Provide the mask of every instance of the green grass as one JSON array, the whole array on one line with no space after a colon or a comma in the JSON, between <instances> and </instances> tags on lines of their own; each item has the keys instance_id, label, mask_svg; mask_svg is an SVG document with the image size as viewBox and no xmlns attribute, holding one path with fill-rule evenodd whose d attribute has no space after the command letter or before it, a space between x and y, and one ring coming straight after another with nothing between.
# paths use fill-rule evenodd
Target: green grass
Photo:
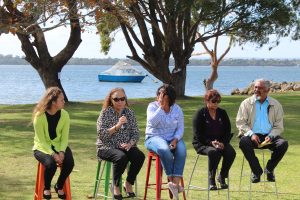
<instances>
[{"instance_id":1,"label":"green grass","mask_svg":"<svg viewBox=\"0 0 300 200\"><path fill-rule=\"evenodd\" d=\"M31 117L31 111L35 105L0 105L0 156L1 160L0 169L0 200L14 200L19 199L23 200L32 199L34 190L37 166L37 162L32 154L33 139L34 135L32 125L29 124ZM74 200L82 200L92 193L94 184L97 163L95 142L96 138L96 121L101 109L101 102L90 102L88 103L69 103L66 108L70 115L71 121L70 139L69 144L73 152L75 160L75 166L74 171L71 175L72 196ZM300 111L300 93L290 93L292 94L272 95L282 103L285 113L285 131L283 135L289 142L289 148L287 153L276 169L276 175L279 194L279 199L300 199L300 193L299 189L300 179L300 161L299 157L300 153L300 134L299 129L300 119L299 115ZM185 184L187 184L197 155L196 154L191 144L192 138L192 129L191 124L194 113L198 108L203 106L203 99L200 97L190 97L176 101L183 109L185 116L185 129L184 140L187 146L187 159L184 174ZM248 199L249 173L249 167L247 163L245 166L245 172L248 173L242 180L242 193L238 192L239 181L242 158L242 154L238 146L238 139L234 136L232 143L237 152L237 156L230 172L231 199ZM141 133L141 139L138 146L147 154L143 144L146 119L146 110L148 103L154 99L130 99L131 108L135 111ZM221 107L226 109L230 117L234 133L238 133L235 127L235 117L240 103L246 96L224 96L220 105ZM207 159L201 156L197 168L197 172L193 184L206 186ZM265 190L270 193L252 192L252 199L273 199L277 197L274 194L274 184L270 183L265 183ZM144 192L146 164L146 160L143 167L138 177L138 193L141 198ZM207 193L206 192L190 191L188 199L207 199ZM226 191L211 192L212 199L226 199ZM264 191L264 183L252 184L253 190L258 191ZM148 195L148 199L155 199L155 194L154 190L149 190ZM166 190L162 194L163 199L168 199ZM56 176L53 181L55 184ZM152 176L154 179L154 172Z\"/></svg>"}]
</instances>

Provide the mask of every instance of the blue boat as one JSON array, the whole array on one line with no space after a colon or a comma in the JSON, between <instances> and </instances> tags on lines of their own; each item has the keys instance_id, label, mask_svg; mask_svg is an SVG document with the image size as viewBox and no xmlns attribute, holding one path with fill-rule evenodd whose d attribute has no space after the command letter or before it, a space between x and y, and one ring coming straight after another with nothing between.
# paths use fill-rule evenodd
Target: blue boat
<instances>
[{"instance_id":1,"label":"blue boat","mask_svg":"<svg viewBox=\"0 0 300 200\"><path fill-rule=\"evenodd\" d=\"M141 82L147 75L136 69L129 64L122 61L120 61L117 63L109 69L99 74L98 77L99 81L112 82Z\"/></svg>"}]
</instances>

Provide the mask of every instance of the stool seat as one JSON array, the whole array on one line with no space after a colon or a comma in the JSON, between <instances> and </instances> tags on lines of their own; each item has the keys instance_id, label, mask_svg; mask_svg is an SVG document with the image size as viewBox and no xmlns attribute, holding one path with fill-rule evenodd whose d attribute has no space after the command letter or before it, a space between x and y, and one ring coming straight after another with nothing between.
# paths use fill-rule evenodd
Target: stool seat
<instances>
[{"instance_id":1,"label":"stool seat","mask_svg":"<svg viewBox=\"0 0 300 200\"><path fill-rule=\"evenodd\" d=\"M154 152L150 151L148 154L148 161L146 175L146 179L144 196L144 200L147 200L147 195L148 189L155 189L156 191L156 200L160 200L161 198L161 190L168 190L170 189L166 188L162 188L162 185L168 183L168 181L163 183L162 180L162 167L160 157ZM154 183L149 183L149 179L150 175L152 161L153 161L155 160L156 171L156 175L155 178L156 182ZM186 200L186 198L185 191L182 192L183 196L183 199ZM184 182L182 177L181 180L181 186L184 187ZM169 195L171 199L172 197L172 193L169 191Z\"/></svg>"},{"instance_id":2,"label":"stool seat","mask_svg":"<svg viewBox=\"0 0 300 200\"><path fill-rule=\"evenodd\" d=\"M38 164L36 180L36 183L34 196L34 200L41 200L43 199L44 183L44 174L45 168L43 164L39 162ZM63 190L66 196L65 200L72 200L71 195L70 180L69 175L64 183ZM58 166L61 170L61 166L59 165Z\"/></svg>"}]
</instances>

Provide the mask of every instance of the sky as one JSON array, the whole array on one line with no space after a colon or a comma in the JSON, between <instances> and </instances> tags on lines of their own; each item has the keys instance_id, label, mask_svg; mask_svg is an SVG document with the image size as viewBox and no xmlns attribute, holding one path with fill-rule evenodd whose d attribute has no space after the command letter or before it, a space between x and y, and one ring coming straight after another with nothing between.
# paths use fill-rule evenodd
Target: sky
<instances>
[{"instance_id":1,"label":"sky","mask_svg":"<svg viewBox=\"0 0 300 200\"><path fill-rule=\"evenodd\" d=\"M300 58L300 41L293 41L290 39L285 38L280 40L280 45L274 48L270 51L267 45L262 48L257 48L255 45L251 44L244 45L242 49L240 46L233 47L226 56L225 58L255 58L259 59L263 58L268 59L272 58L277 59L286 59ZM74 57L81 58L126 58L127 55L131 55L130 51L123 36L121 32L120 32L115 36L115 40L111 47L111 48L107 55L100 52L100 43L99 36L94 32L90 31L82 34L82 42L77 50L74 55ZM55 55L66 45L68 37L69 31L64 28L60 28L45 33L45 37L47 42L50 53L53 57ZM21 45L17 37L10 34L2 34L0 37L0 54L4 55L25 56L21 49ZM223 38L218 46L220 47L218 55L221 55L228 43L226 38ZM204 51L198 43L194 52L199 53ZM193 56L192 59L208 58L208 56L201 55L203 56ZM141 54L141 51L138 52Z\"/></svg>"}]
</instances>

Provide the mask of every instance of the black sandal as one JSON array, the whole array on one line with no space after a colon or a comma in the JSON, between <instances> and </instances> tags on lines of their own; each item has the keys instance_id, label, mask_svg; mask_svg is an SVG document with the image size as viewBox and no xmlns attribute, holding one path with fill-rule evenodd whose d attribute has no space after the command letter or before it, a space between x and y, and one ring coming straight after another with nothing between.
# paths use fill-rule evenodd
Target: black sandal
<instances>
[{"instance_id":1,"label":"black sandal","mask_svg":"<svg viewBox=\"0 0 300 200\"><path fill-rule=\"evenodd\" d=\"M43 194L43 198L48 200L49 199L53 198L52 197L51 192L51 190L49 195L44 194L44 191L47 189L44 189Z\"/></svg>"},{"instance_id":2,"label":"black sandal","mask_svg":"<svg viewBox=\"0 0 300 200\"><path fill-rule=\"evenodd\" d=\"M59 189L57 186L57 184L55 184L54 188L57 194L58 194L58 198L63 199L67 198L66 197L66 194L65 193L61 195L61 194L58 193L58 190L62 190L63 189Z\"/></svg>"},{"instance_id":3,"label":"black sandal","mask_svg":"<svg viewBox=\"0 0 300 200\"><path fill-rule=\"evenodd\" d=\"M128 192L127 193L126 188L124 185L123 188L128 198L131 198L136 197L135 193L133 192Z\"/></svg>"},{"instance_id":4,"label":"black sandal","mask_svg":"<svg viewBox=\"0 0 300 200\"><path fill-rule=\"evenodd\" d=\"M110 189L112 194L114 198L114 199L118 200L122 200L123 198L122 194L116 195L115 193L114 195L113 186L111 186Z\"/></svg>"}]
</instances>

